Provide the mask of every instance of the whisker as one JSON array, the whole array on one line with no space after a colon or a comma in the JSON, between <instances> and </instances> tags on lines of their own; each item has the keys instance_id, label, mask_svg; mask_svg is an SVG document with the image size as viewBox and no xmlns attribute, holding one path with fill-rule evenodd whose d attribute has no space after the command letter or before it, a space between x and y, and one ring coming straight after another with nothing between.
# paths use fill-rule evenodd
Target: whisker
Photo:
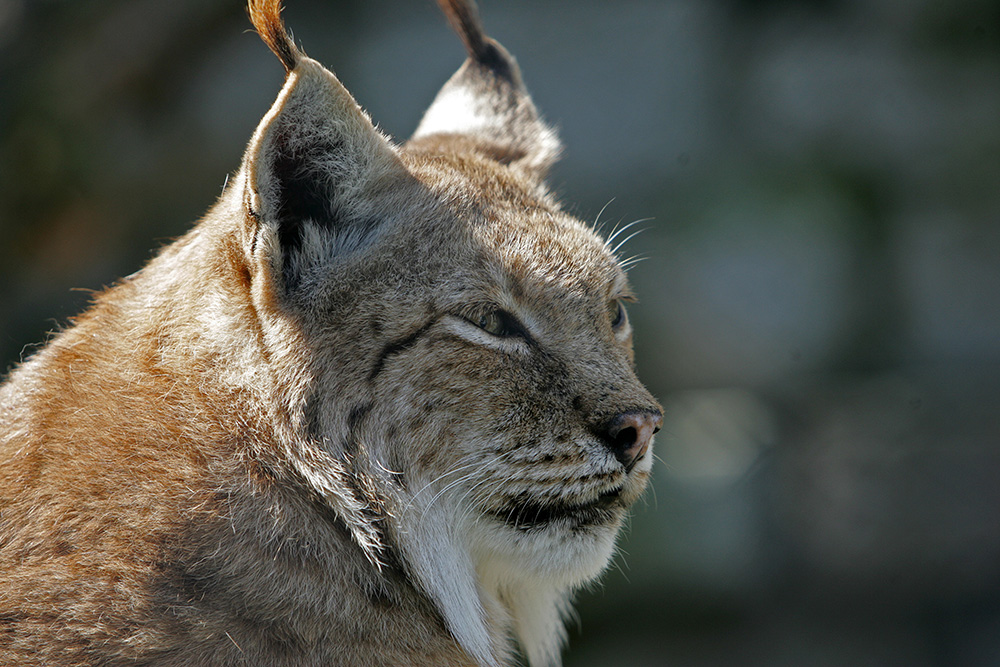
<instances>
[{"instance_id":1,"label":"whisker","mask_svg":"<svg viewBox=\"0 0 1000 667\"><path fill-rule=\"evenodd\" d=\"M448 471L430 480L420 489L413 494L407 503L400 512L404 513L409 510L411 506L421 494L432 486L452 475L457 474L466 470L477 467L477 463L469 463Z\"/></svg>"},{"instance_id":2,"label":"whisker","mask_svg":"<svg viewBox=\"0 0 1000 667\"><path fill-rule=\"evenodd\" d=\"M395 476L401 475L404 473L401 471L395 471L391 470L384 465L380 460L376 459L375 458L374 462L377 467L386 473L390 475Z\"/></svg>"},{"instance_id":3,"label":"whisker","mask_svg":"<svg viewBox=\"0 0 1000 667\"><path fill-rule=\"evenodd\" d=\"M617 237L635 225L651 221L652 218L641 219L635 220L619 228L616 227L605 242L605 247L608 249Z\"/></svg>"},{"instance_id":4,"label":"whisker","mask_svg":"<svg viewBox=\"0 0 1000 667\"><path fill-rule=\"evenodd\" d=\"M649 256L645 255L635 255L629 258L621 261L618 265L623 269L621 270L627 271L631 268L640 263L649 259Z\"/></svg>"},{"instance_id":5,"label":"whisker","mask_svg":"<svg viewBox=\"0 0 1000 667\"><path fill-rule=\"evenodd\" d=\"M448 477L460 473L465 473L453 480L437 491L424 508L427 511L443 494L475 477L482 468L482 462L474 461L458 467L442 474L425 484L418 492L414 494L401 511L401 514L410 510L420 495L431 486L441 482ZM516 454L518 450L514 449L500 454L494 461L501 461ZM489 481L488 477L482 481Z\"/></svg>"},{"instance_id":6,"label":"whisker","mask_svg":"<svg viewBox=\"0 0 1000 667\"><path fill-rule=\"evenodd\" d=\"M602 215L611 203L615 201L615 199L613 196L600 210L597 215L594 221L592 229L593 228L599 235L602 231L603 223L599 222Z\"/></svg>"},{"instance_id":7,"label":"whisker","mask_svg":"<svg viewBox=\"0 0 1000 667\"><path fill-rule=\"evenodd\" d=\"M468 497L477 490L493 481L489 478L483 478L471 486L458 500L458 504L462 506ZM462 521L465 521L476 509L471 502L465 505L462 516ZM479 517L477 512L476 520L478 523Z\"/></svg>"},{"instance_id":8,"label":"whisker","mask_svg":"<svg viewBox=\"0 0 1000 667\"><path fill-rule=\"evenodd\" d=\"M464 483L465 482L474 478L476 473L474 471L453 481L441 489L433 496L424 509L427 510L431 508L437 500L444 496L448 491Z\"/></svg>"},{"instance_id":9,"label":"whisker","mask_svg":"<svg viewBox=\"0 0 1000 667\"><path fill-rule=\"evenodd\" d=\"M441 489L427 505L428 508L443 494L457 485L475 477L476 473L479 471L480 465L473 464L476 470L448 484L445 488ZM474 489L485 483L492 481L490 477L484 477L467 489L460 498L459 502L463 501ZM495 461L500 461L516 452L518 450L511 450L501 454Z\"/></svg>"},{"instance_id":10,"label":"whisker","mask_svg":"<svg viewBox=\"0 0 1000 667\"><path fill-rule=\"evenodd\" d=\"M648 228L642 228L632 232L622 240L618 242L612 251L611 250L612 254L617 255L620 250L632 239L638 235L648 230Z\"/></svg>"},{"instance_id":11,"label":"whisker","mask_svg":"<svg viewBox=\"0 0 1000 667\"><path fill-rule=\"evenodd\" d=\"M614 225L611 229L609 233L609 236L614 236L619 228L623 221L624 220L620 218Z\"/></svg>"},{"instance_id":12,"label":"whisker","mask_svg":"<svg viewBox=\"0 0 1000 667\"><path fill-rule=\"evenodd\" d=\"M611 561L614 567L620 574L624 578L627 583L631 584L628 574L625 568L628 554L626 550L617 544Z\"/></svg>"}]
</instances>

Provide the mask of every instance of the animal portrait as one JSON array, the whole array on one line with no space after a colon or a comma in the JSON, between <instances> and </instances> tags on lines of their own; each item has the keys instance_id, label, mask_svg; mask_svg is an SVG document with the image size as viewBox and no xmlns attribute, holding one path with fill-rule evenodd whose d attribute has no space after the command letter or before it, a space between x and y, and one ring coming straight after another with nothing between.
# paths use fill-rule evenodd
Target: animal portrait
<instances>
[{"instance_id":1,"label":"animal portrait","mask_svg":"<svg viewBox=\"0 0 1000 667\"><path fill-rule=\"evenodd\" d=\"M10 372L0 390L0 665L235 665L450 666L559 665L574 593L600 575L614 554L616 536L649 478L662 410L635 373L628 305L635 298L612 239L567 212L545 180L562 147L534 104L514 58L484 31L472 0L440 0L441 7L469 56L432 101L412 136L401 143L381 132L331 71L308 56L285 29L278 0L250 0L251 23L285 72L284 84L218 199L189 232L164 247L143 268L95 295L90 306Z\"/></svg>"}]
</instances>

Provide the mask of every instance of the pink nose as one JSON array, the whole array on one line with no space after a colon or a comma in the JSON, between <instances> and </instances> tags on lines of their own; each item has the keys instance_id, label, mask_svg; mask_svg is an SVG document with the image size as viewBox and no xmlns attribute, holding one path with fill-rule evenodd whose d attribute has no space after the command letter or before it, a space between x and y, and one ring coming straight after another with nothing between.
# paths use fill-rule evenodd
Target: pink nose
<instances>
[{"instance_id":1,"label":"pink nose","mask_svg":"<svg viewBox=\"0 0 1000 667\"><path fill-rule=\"evenodd\" d=\"M625 468L628 473L642 457L646 454L653 436L660 429L662 422L662 416L659 412L631 411L619 414L611 421L607 431L609 447L616 458Z\"/></svg>"}]
</instances>

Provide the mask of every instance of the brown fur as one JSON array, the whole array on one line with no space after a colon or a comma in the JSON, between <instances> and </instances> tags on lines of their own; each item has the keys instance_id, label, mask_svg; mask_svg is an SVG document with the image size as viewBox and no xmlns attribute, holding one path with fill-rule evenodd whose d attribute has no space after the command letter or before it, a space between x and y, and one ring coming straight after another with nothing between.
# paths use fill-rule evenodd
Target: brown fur
<instances>
[{"instance_id":1,"label":"brown fur","mask_svg":"<svg viewBox=\"0 0 1000 667\"><path fill-rule=\"evenodd\" d=\"M648 440L659 422L659 408L631 371L631 328L614 313L630 294L619 263L590 229L562 212L540 179L559 147L525 92L513 60L503 55L513 75L500 81L469 62L446 86L409 144L400 149L379 133L335 77L295 48L278 16L278 1L250 2L253 23L288 71L285 87L255 133L237 176L202 221L137 274L100 294L91 308L12 374L0 390L0 665L497 665L511 662L516 641L533 665L557 664L568 596L604 568L626 509L642 491L649 472ZM440 130L445 118L455 118L454 131ZM622 452L639 451L634 469Z\"/></svg>"},{"instance_id":2,"label":"brown fur","mask_svg":"<svg viewBox=\"0 0 1000 667\"><path fill-rule=\"evenodd\" d=\"M281 61L287 72L293 70L302 56L301 52L295 45L280 18L281 6L280 0L257 0L248 4L248 13L252 22L262 39Z\"/></svg>"}]
</instances>

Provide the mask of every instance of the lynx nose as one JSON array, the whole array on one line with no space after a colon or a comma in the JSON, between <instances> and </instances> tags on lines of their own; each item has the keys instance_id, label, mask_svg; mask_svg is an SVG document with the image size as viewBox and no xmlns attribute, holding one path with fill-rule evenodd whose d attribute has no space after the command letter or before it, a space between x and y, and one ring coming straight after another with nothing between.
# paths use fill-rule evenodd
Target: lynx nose
<instances>
[{"instance_id":1,"label":"lynx nose","mask_svg":"<svg viewBox=\"0 0 1000 667\"><path fill-rule=\"evenodd\" d=\"M646 453L653 436L659 430L662 423L662 416L659 412L632 411L619 414L611 421L607 431L608 444L612 452L617 459L625 468L628 473Z\"/></svg>"}]
</instances>

